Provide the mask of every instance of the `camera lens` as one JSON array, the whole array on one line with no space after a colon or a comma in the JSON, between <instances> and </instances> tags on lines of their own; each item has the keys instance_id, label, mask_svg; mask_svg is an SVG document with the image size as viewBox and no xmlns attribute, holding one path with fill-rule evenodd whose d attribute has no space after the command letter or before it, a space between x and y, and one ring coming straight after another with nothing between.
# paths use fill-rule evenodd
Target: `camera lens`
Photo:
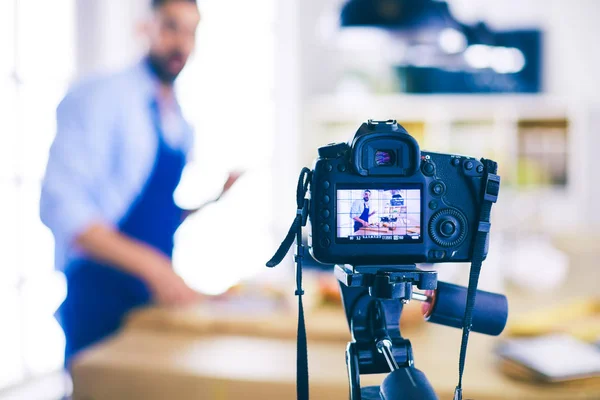
<instances>
[{"instance_id":1,"label":"camera lens","mask_svg":"<svg viewBox=\"0 0 600 400\"><path fill-rule=\"evenodd\" d=\"M377 150L375 154L375 162L377 166L390 166L395 165L396 159L395 154L393 150Z\"/></svg>"}]
</instances>

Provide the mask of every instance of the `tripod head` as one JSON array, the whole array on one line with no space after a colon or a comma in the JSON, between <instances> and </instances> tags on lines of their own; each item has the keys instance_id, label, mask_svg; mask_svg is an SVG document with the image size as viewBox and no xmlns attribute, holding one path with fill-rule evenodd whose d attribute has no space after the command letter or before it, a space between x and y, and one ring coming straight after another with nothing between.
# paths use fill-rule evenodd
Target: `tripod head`
<instances>
[{"instance_id":1,"label":"tripod head","mask_svg":"<svg viewBox=\"0 0 600 400\"><path fill-rule=\"evenodd\" d=\"M433 400L437 398L424 373L415 368L411 343L400 335L399 322L403 305L412 300L424 301L427 321L460 328L465 309L467 288L437 281L437 272L419 270L414 264L399 266L335 266L335 274L340 283L342 300L352 337L346 349L346 361L349 380L350 400L388 399L393 400ZM506 323L508 309L505 296L478 290L472 330L493 335L501 333ZM360 388L360 375L390 373L379 387ZM413 292L413 286L426 291L426 294Z\"/></svg>"}]
</instances>

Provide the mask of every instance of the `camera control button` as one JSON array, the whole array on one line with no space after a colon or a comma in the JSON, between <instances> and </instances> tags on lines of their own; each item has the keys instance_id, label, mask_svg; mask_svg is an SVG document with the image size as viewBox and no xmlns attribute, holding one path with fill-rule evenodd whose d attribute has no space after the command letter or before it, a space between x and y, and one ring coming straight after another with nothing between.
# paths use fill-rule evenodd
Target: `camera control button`
<instances>
[{"instance_id":1,"label":"camera control button","mask_svg":"<svg viewBox=\"0 0 600 400\"><path fill-rule=\"evenodd\" d=\"M323 203L325 204L329 204L330 202L330 197L327 195L326 194L323 198Z\"/></svg>"},{"instance_id":2,"label":"camera control button","mask_svg":"<svg viewBox=\"0 0 600 400\"><path fill-rule=\"evenodd\" d=\"M476 171L479 173L483 173L484 169L483 165L479 165L478 167L477 165Z\"/></svg>"},{"instance_id":3,"label":"camera control button","mask_svg":"<svg viewBox=\"0 0 600 400\"><path fill-rule=\"evenodd\" d=\"M440 196L444 194L446 189L444 184L442 182L438 181L436 182L434 182L431 186L431 191L432 191L434 195Z\"/></svg>"},{"instance_id":4,"label":"camera control button","mask_svg":"<svg viewBox=\"0 0 600 400\"><path fill-rule=\"evenodd\" d=\"M453 158L452 163L452 165L457 166L460 164L460 159L458 158Z\"/></svg>"},{"instance_id":5,"label":"camera control button","mask_svg":"<svg viewBox=\"0 0 600 400\"><path fill-rule=\"evenodd\" d=\"M429 204L429 208L432 210L434 210L438 209L439 205L437 201L435 200L431 200Z\"/></svg>"},{"instance_id":6,"label":"camera control button","mask_svg":"<svg viewBox=\"0 0 600 400\"><path fill-rule=\"evenodd\" d=\"M425 161L423 164L422 169L423 173L428 176L433 176L435 172L435 165L430 161Z\"/></svg>"},{"instance_id":7,"label":"camera control button","mask_svg":"<svg viewBox=\"0 0 600 400\"><path fill-rule=\"evenodd\" d=\"M323 218L329 218L330 215L330 211L326 209L322 210L321 214Z\"/></svg>"},{"instance_id":8,"label":"camera control button","mask_svg":"<svg viewBox=\"0 0 600 400\"><path fill-rule=\"evenodd\" d=\"M332 165L328 162L325 165L325 169L329 172L331 172L333 169Z\"/></svg>"},{"instance_id":9,"label":"camera control button","mask_svg":"<svg viewBox=\"0 0 600 400\"><path fill-rule=\"evenodd\" d=\"M341 172L345 172L347 168L345 164L344 165L343 163L338 165L338 170Z\"/></svg>"},{"instance_id":10,"label":"camera control button","mask_svg":"<svg viewBox=\"0 0 600 400\"><path fill-rule=\"evenodd\" d=\"M471 161L467 161L465 164L465 169L470 171L471 170L474 168L474 163Z\"/></svg>"},{"instance_id":11,"label":"camera control button","mask_svg":"<svg viewBox=\"0 0 600 400\"><path fill-rule=\"evenodd\" d=\"M322 230L327 233L330 232L330 225L326 224L325 224L323 225L322 226Z\"/></svg>"},{"instance_id":12,"label":"camera control button","mask_svg":"<svg viewBox=\"0 0 600 400\"><path fill-rule=\"evenodd\" d=\"M463 213L457 209L447 208L438 211L433 215L429 223L429 235L437 245L448 248L449 247L455 247L461 245L467 237L468 229L467 220Z\"/></svg>"},{"instance_id":13,"label":"camera control button","mask_svg":"<svg viewBox=\"0 0 600 400\"><path fill-rule=\"evenodd\" d=\"M430 250L429 253L429 258L433 260L441 260L445 258L446 256L446 252L442 250Z\"/></svg>"},{"instance_id":14,"label":"camera control button","mask_svg":"<svg viewBox=\"0 0 600 400\"><path fill-rule=\"evenodd\" d=\"M331 243L331 240L328 238L322 238L320 241L320 243L321 247L325 248L330 247Z\"/></svg>"},{"instance_id":15,"label":"camera control button","mask_svg":"<svg viewBox=\"0 0 600 400\"><path fill-rule=\"evenodd\" d=\"M330 182L328 181L324 181L322 185L325 190L329 189L330 186Z\"/></svg>"},{"instance_id":16,"label":"camera control button","mask_svg":"<svg viewBox=\"0 0 600 400\"><path fill-rule=\"evenodd\" d=\"M440 229L441 234L446 237L451 237L456 231L456 226L454 222L450 220L449 220L442 223Z\"/></svg>"}]
</instances>

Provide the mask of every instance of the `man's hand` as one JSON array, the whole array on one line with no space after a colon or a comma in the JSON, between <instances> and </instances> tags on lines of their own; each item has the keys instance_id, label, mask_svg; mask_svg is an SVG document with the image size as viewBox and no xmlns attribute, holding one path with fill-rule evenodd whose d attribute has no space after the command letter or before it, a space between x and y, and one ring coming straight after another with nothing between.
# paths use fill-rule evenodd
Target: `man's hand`
<instances>
[{"instance_id":1,"label":"man's hand","mask_svg":"<svg viewBox=\"0 0 600 400\"><path fill-rule=\"evenodd\" d=\"M363 227L368 227L369 225L369 223L363 220L361 220L361 222L363 225Z\"/></svg>"},{"instance_id":2,"label":"man's hand","mask_svg":"<svg viewBox=\"0 0 600 400\"><path fill-rule=\"evenodd\" d=\"M172 267L171 262L168 258L160 254L154 254L147 262L147 266L143 278L149 286L155 301L159 304L167 306L188 306L194 304L201 300L201 295L186 284L180 276L176 274Z\"/></svg>"},{"instance_id":3,"label":"man's hand","mask_svg":"<svg viewBox=\"0 0 600 400\"><path fill-rule=\"evenodd\" d=\"M150 288L155 300L159 304L169 306L187 306L195 304L200 301L201 295L192 289L174 272L168 259L163 259L159 256L151 266L149 266L145 279Z\"/></svg>"},{"instance_id":4,"label":"man's hand","mask_svg":"<svg viewBox=\"0 0 600 400\"><path fill-rule=\"evenodd\" d=\"M76 244L91 257L134 275L145 281L149 286L157 302L166 305L190 305L200 300L200 295L186 285L184 281L173 271L171 260L163 254L148 245L131 238L121 233L113 227L100 223L95 223L76 238Z\"/></svg>"},{"instance_id":5,"label":"man's hand","mask_svg":"<svg viewBox=\"0 0 600 400\"><path fill-rule=\"evenodd\" d=\"M239 178L243 175L244 171L233 171L229 173L228 178L224 184L223 189L219 197L223 196L225 193L229 191L232 186L236 183Z\"/></svg>"},{"instance_id":6,"label":"man's hand","mask_svg":"<svg viewBox=\"0 0 600 400\"><path fill-rule=\"evenodd\" d=\"M195 214L200 211L205 207L210 204L218 202L231 188L243 174L243 171L234 171L230 172L221 192L217 197L206 202L200 206L194 209L184 211L183 216L183 222L190 216Z\"/></svg>"}]
</instances>

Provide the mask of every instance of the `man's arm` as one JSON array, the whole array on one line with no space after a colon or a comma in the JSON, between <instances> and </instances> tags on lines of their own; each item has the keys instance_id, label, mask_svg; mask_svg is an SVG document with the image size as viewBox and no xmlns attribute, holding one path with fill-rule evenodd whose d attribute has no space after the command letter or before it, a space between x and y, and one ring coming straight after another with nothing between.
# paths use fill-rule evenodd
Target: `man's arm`
<instances>
[{"instance_id":1,"label":"man's arm","mask_svg":"<svg viewBox=\"0 0 600 400\"><path fill-rule=\"evenodd\" d=\"M40 215L42 220L53 232L57 240L78 247L93 258L133 274L146 281L159 301L171 304L178 304L192 299L192 292L173 271L168 259L150 247L119 233L110 222L113 216L106 216L98 205L103 185L112 166L114 144L112 135L114 128L111 123L110 115L115 115L110 103L104 102L98 88L88 88L67 95L57 110L57 134L51 149L43 184L40 205Z\"/></svg>"},{"instance_id":2,"label":"man's arm","mask_svg":"<svg viewBox=\"0 0 600 400\"><path fill-rule=\"evenodd\" d=\"M368 226L369 224L369 223L363 220L358 217L354 217L353 220L360 223L364 226Z\"/></svg>"},{"instance_id":3,"label":"man's arm","mask_svg":"<svg viewBox=\"0 0 600 400\"><path fill-rule=\"evenodd\" d=\"M199 295L187 286L182 279L173 272L170 259L146 244L135 240L101 223L94 223L75 238L75 243L90 256L95 259L128 272L146 281L157 300L164 304L187 304L199 300Z\"/></svg>"},{"instance_id":4,"label":"man's arm","mask_svg":"<svg viewBox=\"0 0 600 400\"><path fill-rule=\"evenodd\" d=\"M363 202L362 204L361 200L356 200L352 205L351 209L350 214L353 220L360 223L364 226L369 226L368 222L365 221L360 218L364 209Z\"/></svg>"}]
</instances>

